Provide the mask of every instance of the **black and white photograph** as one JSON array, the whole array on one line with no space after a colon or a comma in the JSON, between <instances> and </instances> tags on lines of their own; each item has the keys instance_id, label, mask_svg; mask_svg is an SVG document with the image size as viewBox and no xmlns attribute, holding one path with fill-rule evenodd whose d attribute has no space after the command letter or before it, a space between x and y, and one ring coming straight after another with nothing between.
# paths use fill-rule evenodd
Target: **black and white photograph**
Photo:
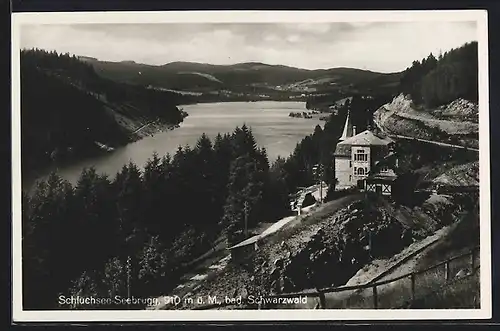
<instances>
[{"instance_id":1,"label":"black and white photograph","mask_svg":"<svg viewBox=\"0 0 500 331\"><path fill-rule=\"evenodd\" d=\"M478 319L491 317L490 207L487 12L457 9L453 11L161 12L18 13L12 14L12 85L13 321L311 320L418 319Z\"/></svg>"}]
</instances>

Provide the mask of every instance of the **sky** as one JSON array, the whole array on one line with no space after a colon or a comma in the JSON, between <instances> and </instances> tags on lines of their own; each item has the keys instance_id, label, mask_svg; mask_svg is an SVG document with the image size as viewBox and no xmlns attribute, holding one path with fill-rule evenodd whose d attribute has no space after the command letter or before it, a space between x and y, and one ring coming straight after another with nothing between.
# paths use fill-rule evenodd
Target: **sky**
<instances>
[{"instance_id":1,"label":"sky","mask_svg":"<svg viewBox=\"0 0 500 331\"><path fill-rule=\"evenodd\" d=\"M337 67L350 67L382 72L395 72L403 70L415 60L421 59L432 53L436 55L471 41L477 40L476 22L464 22L426 21L422 22L353 22L319 23L178 23L105 24L26 25L21 28L21 48L37 48L93 57L106 61L122 61L127 60L154 65L160 65L176 61L185 61L215 64L231 64L245 62L258 62L285 65L308 69L323 69Z\"/></svg>"}]
</instances>

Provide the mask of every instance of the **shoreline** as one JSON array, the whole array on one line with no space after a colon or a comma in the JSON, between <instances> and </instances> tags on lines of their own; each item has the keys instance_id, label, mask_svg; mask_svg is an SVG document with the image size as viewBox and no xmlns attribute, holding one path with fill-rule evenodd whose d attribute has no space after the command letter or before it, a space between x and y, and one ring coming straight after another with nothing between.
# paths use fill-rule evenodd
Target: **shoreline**
<instances>
[{"instance_id":1,"label":"shoreline","mask_svg":"<svg viewBox=\"0 0 500 331\"><path fill-rule=\"evenodd\" d=\"M185 118L189 117L189 113L184 110L184 107L200 104L219 103L254 103L251 101L222 101L201 102L176 105L184 115L182 121L176 124L161 123L157 119L146 124L138 125L132 130L132 128L128 128L130 136L130 140L126 143L115 146L112 146L112 150L107 150L100 148L96 145L95 149L86 153L81 153L73 156L69 159L52 162L51 164L41 169L34 169L27 173L21 172L22 188L22 192L31 193L35 188L37 183L53 171L57 171L57 169L67 167L87 159L113 153L117 149L121 148L140 141L145 138L154 136L161 133L171 131L181 127ZM305 110L305 102L301 101L291 100L282 101L276 100L259 100L258 102L272 102L281 103L285 102L300 103L304 103ZM324 127L324 120L321 126ZM310 134L314 133L311 130ZM281 156L286 157L289 155ZM269 161L272 162L271 158Z\"/></svg>"},{"instance_id":2,"label":"shoreline","mask_svg":"<svg viewBox=\"0 0 500 331\"><path fill-rule=\"evenodd\" d=\"M180 127L182 121L176 124L172 124L162 123L155 120L137 132L130 132L130 140L126 143L111 147L105 148L107 145L103 144L105 147L99 147L96 144L96 148L84 153L75 154L69 159L54 161L40 169L31 169L25 173L22 169L22 164L21 167L21 191L27 194L31 194L39 181L54 171L61 167L67 167L86 159L113 153L116 149L124 147L137 142L149 136L153 136L159 133L172 131ZM190 115L185 112L184 113L183 120Z\"/></svg>"}]
</instances>

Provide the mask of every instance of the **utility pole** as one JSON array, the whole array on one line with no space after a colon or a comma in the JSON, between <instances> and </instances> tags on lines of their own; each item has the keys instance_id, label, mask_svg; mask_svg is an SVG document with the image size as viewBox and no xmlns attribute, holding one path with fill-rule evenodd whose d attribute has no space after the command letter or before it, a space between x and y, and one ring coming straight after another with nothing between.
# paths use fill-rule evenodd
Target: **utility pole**
<instances>
[{"instance_id":1,"label":"utility pole","mask_svg":"<svg viewBox=\"0 0 500 331\"><path fill-rule=\"evenodd\" d=\"M245 240L248 236L248 203L246 200L244 203L244 230Z\"/></svg>"},{"instance_id":2,"label":"utility pole","mask_svg":"<svg viewBox=\"0 0 500 331\"><path fill-rule=\"evenodd\" d=\"M313 168L314 174L317 178L319 181L319 186L320 200L320 204L322 203L323 199L322 189L323 189L322 185L323 169L323 165L320 163L319 165L315 165Z\"/></svg>"},{"instance_id":3,"label":"utility pole","mask_svg":"<svg viewBox=\"0 0 500 331\"><path fill-rule=\"evenodd\" d=\"M369 234L369 252L370 258L373 258L372 253L372 233L373 229L371 228L370 227Z\"/></svg>"},{"instance_id":4,"label":"utility pole","mask_svg":"<svg viewBox=\"0 0 500 331\"><path fill-rule=\"evenodd\" d=\"M128 308L130 308L131 295L130 286L131 268L131 261L130 254L127 258L127 298Z\"/></svg>"},{"instance_id":5,"label":"utility pole","mask_svg":"<svg viewBox=\"0 0 500 331\"><path fill-rule=\"evenodd\" d=\"M320 183L320 204L322 204L323 200L322 180L323 176L323 166L320 162L319 168L320 167L319 179Z\"/></svg>"}]
</instances>

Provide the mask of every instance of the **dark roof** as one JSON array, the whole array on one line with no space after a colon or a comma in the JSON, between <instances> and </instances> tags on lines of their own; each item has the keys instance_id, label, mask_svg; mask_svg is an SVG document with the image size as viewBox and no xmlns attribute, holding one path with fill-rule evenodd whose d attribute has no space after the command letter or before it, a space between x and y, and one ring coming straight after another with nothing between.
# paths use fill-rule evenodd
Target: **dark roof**
<instances>
[{"instance_id":1,"label":"dark roof","mask_svg":"<svg viewBox=\"0 0 500 331\"><path fill-rule=\"evenodd\" d=\"M398 177L394 170L395 169L390 168L385 172L381 172L380 169L375 170L374 172L369 174L369 175L366 179L367 182L390 182L394 181Z\"/></svg>"},{"instance_id":2,"label":"dark roof","mask_svg":"<svg viewBox=\"0 0 500 331\"><path fill-rule=\"evenodd\" d=\"M392 176L386 175L378 174L376 175L367 177L366 180L368 182L392 182L396 180L397 178L397 176Z\"/></svg>"}]
</instances>

